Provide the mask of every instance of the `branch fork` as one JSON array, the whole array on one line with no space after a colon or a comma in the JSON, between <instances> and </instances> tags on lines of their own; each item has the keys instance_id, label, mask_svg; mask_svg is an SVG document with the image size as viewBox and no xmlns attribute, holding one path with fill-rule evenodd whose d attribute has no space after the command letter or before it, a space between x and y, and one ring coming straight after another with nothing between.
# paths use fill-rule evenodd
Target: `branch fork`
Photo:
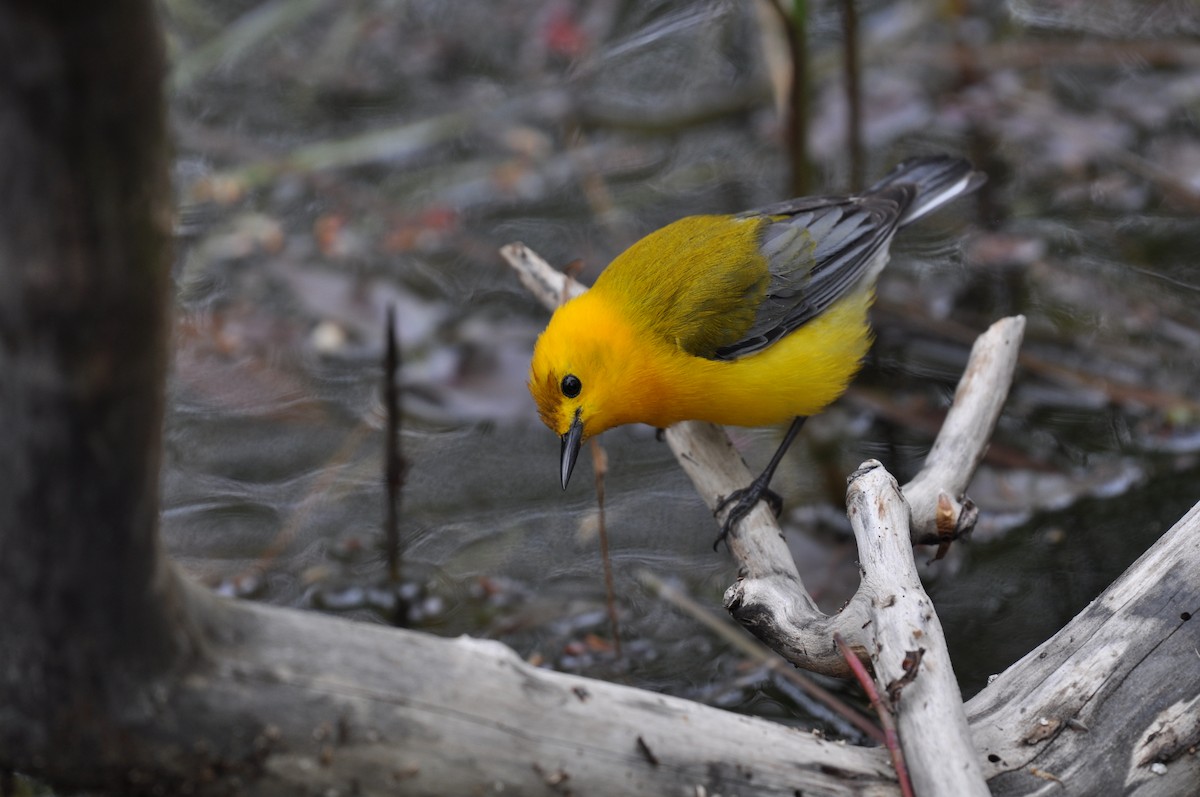
<instances>
[{"instance_id":1,"label":"branch fork","mask_svg":"<svg viewBox=\"0 0 1200 797\"><path fill-rule=\"evenodd\" d=\"M849 676L850 668L834 640L841 639L857 655L871 660L879 689L902 699L897 721L917 793L988 794L939 621L918 576L912 544L945 544L970 531L979 512L964 492L982 457L1012 381L1025 323L1022 315L999 320L976 341L942 428L921 471L902 489L878 461L868 460L848 479L847 508L858 546L863 581L844 609L832 617L821 612L804 586L775 518L760 502L726 540L739 568L739 579L725 592L724 606L741 625L796 666L832 675ZM666 430L665 439L709 508L716 508L721 497L750 482L751 475L722 429L710 423L684 422ZM552 268L524 245L514 242L500 251L534 295L550 308L585 289ZM941 765L954 760L953 773Z\"/></svg>"}]
</instances>

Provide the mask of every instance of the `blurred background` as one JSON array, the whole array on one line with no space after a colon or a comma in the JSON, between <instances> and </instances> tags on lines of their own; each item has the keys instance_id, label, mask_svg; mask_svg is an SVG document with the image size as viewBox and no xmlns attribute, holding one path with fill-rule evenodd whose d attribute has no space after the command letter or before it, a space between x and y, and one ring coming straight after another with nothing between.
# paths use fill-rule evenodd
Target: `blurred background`
<instances>
[{"instance_id":1,"label":"blurred background","mask_svg":"<svg viewBox=\"0 0 1200 797\"><path fill-rule=\"evenodd\" d=\"M773 483L785 500L782 522L806 583L827 611L835 611L856 588L855 550L843 509L844 478L866 457L878 458L903 482L920 467L976 335L1003 315L1028 317L1022 364L988 456L969 492L983 510L975 536L925 571L966 696L1060 627L1200 498L1200 270L1200 41L1200 6L1187 0L959 0L766 2L629 0L163 0L178 193L175 336L166 437L164 536L171 555L191 574L226 595L504 641L534 663L642 686L855 739L855 733L641 585L643 569L682 588L716 612L736 572L726 551L712 552L717 525L651 428L622 428L602 436L609 459L606 509L624 651L616 655L606 614L589 456L565 494L558 485L558 439L540 424L525 386L530 350L549 314L525 293L496 250L518 239L560 267L580 260L585 283L637 238L686 214L737 212L795 195L860 189L912 154L964 154L990 177L985 189L908 229L896 244L874 313L878 342L849 394L807 426ZM384 314L396 307L402 410L401 582L389 582L384 553ZM766 462L783 429L730 429L754 472Z\"/></svg>"}]
</instances>

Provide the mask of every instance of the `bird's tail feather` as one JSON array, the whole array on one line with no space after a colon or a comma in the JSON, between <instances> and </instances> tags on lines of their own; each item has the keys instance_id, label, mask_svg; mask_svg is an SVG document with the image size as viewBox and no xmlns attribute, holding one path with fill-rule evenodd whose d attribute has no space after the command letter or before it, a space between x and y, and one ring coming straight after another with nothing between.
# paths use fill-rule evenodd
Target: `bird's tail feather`
<instances>
[{"instance_id":1,"label":"bird's tail feather","mask_svg":"<svg viewBox=\"0 0 1200 797\"><path fill-rule=\"evenodd\" d=\"M916 189L915 194L898 221L898 227L903 227L961 195L973 191L986 181L986 175L976 171L968 161L950 156L943 155L911 158L900 163L887 175L868 189L865 194L878 193L895 186L910 185Z\"/></svg>"}]
</instances>

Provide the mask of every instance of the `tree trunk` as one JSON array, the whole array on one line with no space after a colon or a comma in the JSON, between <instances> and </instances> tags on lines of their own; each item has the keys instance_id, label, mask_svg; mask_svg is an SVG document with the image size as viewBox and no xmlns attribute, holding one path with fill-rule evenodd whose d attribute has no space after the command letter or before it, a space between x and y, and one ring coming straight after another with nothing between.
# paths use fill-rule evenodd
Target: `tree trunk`
<instances>
[{"instance_id":1,"label":"tree trunk","mask_svg":"<svg viewBox=\"0 0 1200 797\"><path fill-rule=\"evenodd\" d=\"M66 761L85 757L119 764L122 755L112 719L151 678L195 651L195 636L159 550L157 498L170 253L168 161L163 114L161 39L150 3L125 1L100 4L9 2L0 6L0 394L5 440L0 449L0 603L5 613L0 647L1 713L38 722L0 722L0 749L19 762L38 752Z\"/></svg>"}]
</instances>

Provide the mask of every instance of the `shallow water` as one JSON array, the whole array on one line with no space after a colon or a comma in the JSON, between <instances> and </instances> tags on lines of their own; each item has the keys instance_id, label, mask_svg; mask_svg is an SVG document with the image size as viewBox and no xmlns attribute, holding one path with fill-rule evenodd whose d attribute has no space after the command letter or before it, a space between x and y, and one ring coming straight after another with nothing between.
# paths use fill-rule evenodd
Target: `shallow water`
<instances>
[{"instance_id":1,"label":"shallow water","mask_svg":"<svg viewBox=\"0 0 1200 797\"><path fill-rule=\"evenodd\" d=\"M497 247L521 239L555 264L583 259L585 281L638 236L689 213L738 211L782 198L787 173L761 21L739 4L498 2L487 5L431 2L267 3L167 0L180 201L177 324L163 482L165 544L188 571L225 593L391 623L397 598L384 585L381 372L383 311L396 305L402 351L404 485L401 528L414 622L437 633L496 636L534 660L839 733L839 727L640 586L642 568L675 580L715 610L735 573L728 554L710 549L717 526L651 429L626 427L602 437L610 461L606 510L626 658L614 661L597 549L595 506L586 454L567 493L557 487L558 440L540 424L524 386L529 353L546 316L499 260ZM1197 499L1198 396L1200 151L1194 113L1200 82L1194 43L1138 38L1099 56L1084 47L1127 6L1113 2L1066 14L1057 5L1013 4L1015 15L939 17L919 6L867 3L861 9L869 176L916 152L964 152L991 176L985 191L905 231L880 287L875 348L849 395L809 425L777 478L787 532L806 581L831 612L853 591L856 568L840 506L845 476L867 457L879 458L902 480L918 469L975 336L999 316L1027 315L1026 355L989 455L970 492L984 510L977 537L927 573L965 691L973 692L1084 606ZM822 191L848 188L836 12L814 15L812 150ZM753 468L762 465L783 430L731 430ZM1172 36L1167 26L1138 36Z\"/></svg>"}]
</instances>

